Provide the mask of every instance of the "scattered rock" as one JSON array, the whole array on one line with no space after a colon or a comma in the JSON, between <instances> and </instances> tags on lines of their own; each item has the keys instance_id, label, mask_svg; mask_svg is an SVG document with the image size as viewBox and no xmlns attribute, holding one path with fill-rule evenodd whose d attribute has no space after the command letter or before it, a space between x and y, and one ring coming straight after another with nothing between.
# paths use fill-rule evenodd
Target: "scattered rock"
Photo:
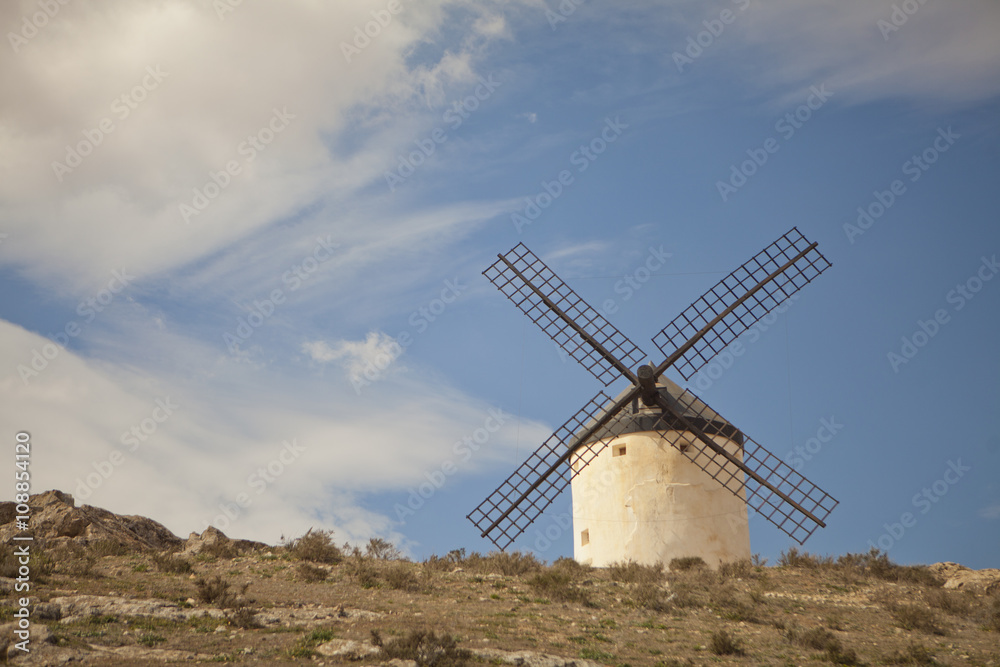
<instances>
[{"instance_id":1,"label":"scattered rock","mask_svg":"<svg viewBox=\"0 0 1000 667\"><path fill-rule=\"evenodd\" d=\"M324 656L344 659L349 660L359 660L377 655L381 653L381 649L367 642L342 639L334 639L316 647L316 651Z\"/></svg>"},{"instance_id":2,"label":"scattered rock","mask_svg":"<svg viewBox=\"0 0 1000 667\"><path fill-rule=\"evenodd\" d=\"M599 663L584 659L573 659L527 651L505 651L497 649L471 649L473 655L491 662L498 661L502 664L518 665L524 667L604 667Z\"/></svg>"},{"instance_id":3,"label":"scattered rock","mask_svg":"<svg viewBox=\"0 0 1000 667\"><path fill-rule=\"evenodd\" d=\"M266 544L254 541L230 538L213 526L210 526L200 534L192 532L186 541L181 556L193 556L205 551L209 553L220 554L239 555L245 553L270 548Z\"/></svg>"},{"instance_id":4,"label":"scattered rock","mask_svg":"<svg viewBox=\"0 0 1000 667\"><path fill-rule=\"evenodd\" d=\"M927 566L931 571L945 581L943 588L947 589L968 590L990 594L1000 591L1000 569L993 569L973 570L959 564L951 562L943 562Z\"/></svg>"}]
</instances>

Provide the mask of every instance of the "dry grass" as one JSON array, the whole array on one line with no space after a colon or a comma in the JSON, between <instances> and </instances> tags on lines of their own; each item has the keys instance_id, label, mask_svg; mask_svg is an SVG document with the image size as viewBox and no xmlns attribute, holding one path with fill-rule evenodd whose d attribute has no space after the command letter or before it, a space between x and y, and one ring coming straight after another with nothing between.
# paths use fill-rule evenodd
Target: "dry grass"
<instances>
[{"instance_id":1,"label":"dry grass","mask_svg":"<svg viewBox=\"0 0 1000 667\"><path fill-rule=\"evenodd\" d=\"M462 664L461 647L525 650L612 665L755 664L935 664L1000 665L1000 597L946 590L917 573L925 568L902 569L878 554L829 558L791 552L779 568L741 562L715 571L698 565L675 571L623 562L608 568L590 568L565 558L548 565L527 554L466 554L460 550L419 563L379 557L380 550L350 548L340 562L325 564L293 555L293 549L190 563L196 579L171 574L173 554L110 556L97 561L103 577L73 577L60 561L49 582L36 586L40 611L51 597L76 589L80 594L153 597L181 603L190 596L200 600L193 605L224 609L225 620L197 617L184 621L114 617L69 623L35 617L50 628L62 646L105 645L187 650L217 656L217 661L248 662L240 652L244 646L255 649L250 661L260 664L317 664L316 646L335 637L365 641L375 629L397 655L429 664ZM316 610L323 611L317 626L267 620L309 617ZM236 582L253 582L253 602ZM9 618L10 606L0 605L0 622ZM939 629L949 633L943 640L932 634ZM319 539L317 546L332 546L332 541ZM391 660L385 655L364 664Z\"/></svg>"}]
</instances>

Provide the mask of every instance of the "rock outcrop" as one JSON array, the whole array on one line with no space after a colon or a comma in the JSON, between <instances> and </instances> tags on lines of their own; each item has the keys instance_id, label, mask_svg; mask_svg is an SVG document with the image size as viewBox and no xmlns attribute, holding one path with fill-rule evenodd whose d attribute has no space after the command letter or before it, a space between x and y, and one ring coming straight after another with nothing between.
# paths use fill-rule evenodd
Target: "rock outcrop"
<instances>
[{"instance_id":1,"label":"rock outcrop","mask_svg":"<svg viewBox=\"0 0 1000 667\"><path fill-rule=\"evenodd\" d=\"M1000 569L991 569L973 570L954 562L941 562L927 567L945 581L943 588L947 589L968 590L990 594L1000 591Z\"/></svg>"},{"instance_id":2,"label":"rock outcrop","mask_svg":"<svg viewBox=\"0 0 1000 667\"><path fill-rule=\"evenodd\" d=\"M183 541L160 523L142 516L122 516L101 508L85 505L77 508L72 495L56 490L52 490L30 496L28 504L31 509L30 522L30 531L36 542L44 545L69 540L83 544L105 540L133 549L171 550L183 546ZM3 501L0 505L0 543L7 543L20 532L16 523L16 503Z\"/></svg>"}]
</instances>

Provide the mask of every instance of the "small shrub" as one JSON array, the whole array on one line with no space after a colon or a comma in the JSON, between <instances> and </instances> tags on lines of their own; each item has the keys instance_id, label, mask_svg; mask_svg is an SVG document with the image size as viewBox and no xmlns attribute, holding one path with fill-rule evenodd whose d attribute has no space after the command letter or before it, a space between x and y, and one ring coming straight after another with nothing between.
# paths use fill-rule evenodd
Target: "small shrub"
<instances>
[{"instance_id":1,"label":"small shrub","mask_svg":"<svg viewBox=\"0 0 1000 667\"><path fill-rule=\"evenodd\" d=\"M256 617L256 610L250 606L244 605L240 605L225 615L229 623L241 629L254 629L262 627Z\"/></svg>"},{"instance_id":2,"label":"small shrub","mask_svg":"<svg viewBox=\"0 0 1000 667\"><path fill-rule=\"evenodd\" d=\"M669 569L676 572L689 570L706 568L707 566L705 562L701 557L693 556L687 557L675 558L670 561Z\"/></svg>"},{"instance_id":3,"label":"small shrub","mask_svg":"<svg viewBox=\"0 0 1000 667\"><path fill-rule=\"evenodd\" d=\"M142 634L137 640L138 643L148 647L152 647L158 644L167 641L165 637L155 634Z\"/></svg>"},{"instance_id":4,"label":"small shrub","mask_svg":"<svg viewBox=\"0 0 1000 667\"><path fill-rule=\"evenodd\" d=\"M193 569L191 564L188 560L170 553L158 553L153 555L152 559L154 564L160 571L175 574L186 574L192 572Z\"/></svg>"},{"instance_id":5,"label":"small shrub","mask_svg":"<svg viewBox=\"0 0 1000 667\"><path fill-rule=\"evenodd\" d=\"M336 564L343 560L343 552L333 542L333 531L314 531L310 528L304 535L291 541L286 546L290 555L296 559L328 564Z\"/></svg>"},{"instance_id":6,"label":"small shrub","mask_svg":"<svg viewBox=\"0 0 1000 667\"><path fill-rule=\"evenodd\" d=\"M717 655L744 655L745 652L738 639L729 634L725 629L721 629L712 634L709 647L712 652Z\"/></svg>"},{"instance_id":7,"label":"small shrub","mask_svg":"<svg viewBox=\"0 0 1000 667\"><path fill-rule=\"evenodd\" d=\"M541 570L543 566L533 554L520 552L506 552L494 551L485 556L475 553L466 558L463 564L466 568L481 572L497 574L508 576L519 576Z\"/></svg>"},{"instance_id":8,"label":"small shrub","mask_svg":"<svg viewBox=\"0 0 1000 667\"><path fill-rule=\"evenodd\" d=\"M365 549L366 556L380 560L397 560L402 556L401 552L390 542L381 538L373 537L369 541Z\"/></svg>"},{"instance_id":9,"label":"small shrub","mask_svg":"<svg viewBox=\"0 0 1000 667\"><path fill-rule=\"evenodd\" d=\"M945 631L941 626L936 614L930 609L922 606L906 604L893 606L890 610L897 623L905 630L915 630L929 634L945 635Z\"/></svg>"},{"instance_id":10,"label":"small shrub","mask_svg":"<svg viewBox=\"0 0 1000 667\"><path fill-rule=\"evenodd\" d=\"M380 583L377 571L370 562L360 557L354 557L349 562L346 569L349 576L361 587L367 589L378 587Z\"/></svg>"},{"instance_id":11,"label":"small shrub","mask_svg":"<svg viewBox=\"0 0 1000 667\"><path fill-rule=\"evenodd\" d=\"M553 562L552 567L554 569L567 572L573 575L580 575L584 574L590 570L590 567L582 564L572 558L564 557L560 557Z\"/></svg>"},{"instance_id":12,"label":"small shrub","mask_svg":"<svg viewBox=\"0 0 1000 667\"><path fill-rule=\"evenodd\" d=\"M993 600L991 605L987 609L985 613L985 627L989 630L1000 632L1000 595L997 595Z\"/></svg>"},{"instance_id":13,"label":"small shrub","mask_svg":"<svg viewBox=\"0 0 1000 667\"><path fill-rule=\"evenodd\" d=\"M722 563L718 570L719 575L725 578L737 578L744 579L754 575L754 567L749 559L745 559L730 562Z\"/></svg>"},{"instance_id":14,"label":"small shrub","mask_svg":"<svg viewBox=\"0 0 1000 667\"><path fill-rule=\"evenodd\" d=\"M314 583L324 581L328 578L329 572L323 568L312 565L307 562L298 563L296 570L297 577L298 576L308 583Z\"/></svg>"},{"instance_id":15,"label":"small shrub","mask_svg":"<svg viewBox=\"0 0 1000 667\"><path fill-rule=\"evenodd\" d=\"M957 616L966 616L971 612L972 606L967 596L960 593L954 593L940 589L933 589L925 591L924 598L928 605L945 612Z\"/></svg>"},{"instance_id":16,"label":"small shrub","mask_svg":"<svg viewBox=\"0 0 1000 667\"><path fill-rule=\"evenodd\" d=\"M791 547L786 551L781 553L779 557L779 565L789 567L807 569L816 569L833 564L833 559L830 557L823 557L811 554L807 552L799 552L797 548Z\"/></svg>"},{"instance_id":17,"label":"small shrub","mask_svg":"<svg viewBox=\"0 0 1000 667\"><path fill-rule=\"evenodd\" d=\"M934 656L934 652L921 644L912 643L903 651L897 650L892 654L882 659L887 664L906 665L910 664L923 665L932 665L937 664Z\"/></svg>"},{"instance_id":18,"label":"small shrub","mask_svg":"<svg viewBox=\"0 0 1000 667\"><path fill-rule=\"evenodd\" d=\"M639 564L632 561L625 561L611 564L608 569L611 579L623 583L628 583L650 585L660 584L664 580L665 576L662 564L657 564L653 566Z\"/></svg>"},{"instance_id":19,"label":"small shrub","mask_svg":"<svg viewBox=\"0 0 1000 667\"><path fill-rule=\"evenodd\" d=\"M455 667L466 665L472 658L471 652L465 649L458 648L456 641L448 634L438 635L433 631L414 630L405 636L395 638L390 641L383 641L379 630L371 630L371 643L381 648L387 660L411 660L416 662L419 667Z\"/></svg>"},{"instance_id":20,"label":"small shrub","mask_svg":"<svg viewBox=\"0 0 1000 667\"><path fill-rule=\"evenodd\" d=\"M386 583L390 588L412 592L420 591L421 587L421 582L412 569L405 564L398 563L386 570L383 576Z\"/></svg>"},{"instance_id":21,"label":"small shrub","mask_svg":"<svg viewBox=\"0 0 1000 667\"><path fill-rule=\"evenodd\" d=\"M553 600L564 602L573 602L588 603L588 597L585 592L573 584L573 577L564 570L551 569L536 574L526 581L537 593Z\"/></svg>"},{"instance_id":22,"label":"small shrub","mask_svg":"<svg viewBox=\"0 0 1000 667\"><path fill-rule=\"evenodd\" d=\"M220 608L235 607L240 601L240 597L244 595L250 584L246 583L242 586L239 595L230 591L230 583L217 575L209 579L199 577L195 582L198 598L205 603L214 604Z\"/></svg>"}]
</instances>

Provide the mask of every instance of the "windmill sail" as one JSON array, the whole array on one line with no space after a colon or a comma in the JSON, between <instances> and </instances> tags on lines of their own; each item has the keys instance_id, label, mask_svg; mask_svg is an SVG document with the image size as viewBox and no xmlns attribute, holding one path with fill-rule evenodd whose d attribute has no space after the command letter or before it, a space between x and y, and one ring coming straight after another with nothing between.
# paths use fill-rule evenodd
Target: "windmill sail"
<instances>
[{"instance_id":1,"label":"windmill sail","mask_svg":"<svg viewBox=\"0 0 1000 667\"><path fill-rule=\"evenodd\" d=\"M521 243L485 270L484 275L522 311L561 347L606 386L643 362L645 354L570 288L546 265Z\"/></svg>"},{"instance_id":2,"label":"windmill sail","mask_svg":"<svg viewBox=\"0 0 1000 667\"><path fill-rule=\"evenodd\" d=\"M731 434L723 432L719 425L729 423L690 391L685 390L673 397L676 401L669 411L665 411L653 430L679 450L690 460L737 497L744 493L747 504L784 532L801 544L818 528L825 525L825 520L838 503L834 498L793 469L761 445L740 431L738 440L742 443L741 453L732 459L720 454L717 448L701 437L682 448L666 434L671 430L686 430L710 437L716 435L731 438ZM682 413L680 420L688 423L680 426L675 418L676 410Z\"/></svg>"},{"instance_id":3,"label":"windmill sail","mask_svg":"<svg viewBox=\"0 0 1000 667\"><path fill-rule=\"evenodd\" d=\"M675 368L684 378L690 380L694 374L750 327L828 268L830 264L816 248L815 242L811 244L794 228L720 281L684 311L654 337L653 342L668 358L667 366Z\"/></svg>"}]
</instances>

